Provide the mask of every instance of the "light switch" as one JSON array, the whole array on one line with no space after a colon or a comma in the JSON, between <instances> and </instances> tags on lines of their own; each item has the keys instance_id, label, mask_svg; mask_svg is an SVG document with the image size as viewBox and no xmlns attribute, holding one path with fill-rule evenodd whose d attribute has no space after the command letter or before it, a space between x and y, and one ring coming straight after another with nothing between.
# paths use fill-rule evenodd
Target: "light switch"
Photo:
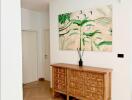
<instances>
[{"instance_id":1,"label":"light switch","mask_svg":"<svg viewBox=\"0 0 132 100\"><path fill-rule=\"evenodd\" d=\"M117 57L120 58L124 58L124 54L117 54Z\"/></svg>"}]
</instances>

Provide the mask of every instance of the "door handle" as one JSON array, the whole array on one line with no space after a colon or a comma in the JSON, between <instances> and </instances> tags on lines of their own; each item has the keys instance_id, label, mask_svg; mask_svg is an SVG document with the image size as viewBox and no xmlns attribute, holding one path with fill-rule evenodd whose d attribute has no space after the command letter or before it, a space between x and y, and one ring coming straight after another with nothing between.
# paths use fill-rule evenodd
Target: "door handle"
<instances>
[{"instance_id":1,"label":"door handle","mask_svg":"<svg viewBox=\"0 0 132 100\"><path fill-rule=\"evenodd\" d=\"M44 55L46 59L48 56L47 54Z\"/></svg>"}]
</instances>

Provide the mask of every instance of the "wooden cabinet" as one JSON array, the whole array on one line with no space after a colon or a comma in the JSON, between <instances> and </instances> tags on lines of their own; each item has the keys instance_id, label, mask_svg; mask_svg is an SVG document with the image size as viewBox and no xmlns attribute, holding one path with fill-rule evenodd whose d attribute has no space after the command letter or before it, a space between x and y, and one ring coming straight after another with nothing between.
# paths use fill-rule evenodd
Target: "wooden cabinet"
<instances>
[{"instance_id":1,"label":"wooden cabinet","mask_svg":"<svg viewBox=\"0 0 132 100\"><path fill-rule=\"evenodd\" d=\"M112 70L111 69L107 69L94 67L86 66L80 67L77 65L70 64L66 64L58 63L60 64L55 64L51 65L52 67L52 76L53 94L57 93L61 93L67 95L67 100L69 100L69 96L75 97L76 98L80 100L111 100L111 74Z\"/></svg>"}]
</instances>

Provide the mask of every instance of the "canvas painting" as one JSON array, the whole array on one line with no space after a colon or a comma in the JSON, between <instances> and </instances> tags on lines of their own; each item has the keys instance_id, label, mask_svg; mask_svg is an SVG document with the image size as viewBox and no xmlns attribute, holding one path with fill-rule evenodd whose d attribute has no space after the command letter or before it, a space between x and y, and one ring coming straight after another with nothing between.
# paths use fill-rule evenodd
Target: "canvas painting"
<instances>
[{"instance_id":1,"label":"canvas painting","mask_svg":"<svg viewBox=\"0 0 132 100\"><path fill-rule=\"evenodd\" d=\"M108 51L108 52L112 51L112 6L110 5L106 5L108 6L104 6L91 9L87 10L82 10L74 12L62 14L58 15L59 37L59 46L60 50L77 50L77 48L80 48L81 50L94 51Z\"/></svg>"}]
</instances>

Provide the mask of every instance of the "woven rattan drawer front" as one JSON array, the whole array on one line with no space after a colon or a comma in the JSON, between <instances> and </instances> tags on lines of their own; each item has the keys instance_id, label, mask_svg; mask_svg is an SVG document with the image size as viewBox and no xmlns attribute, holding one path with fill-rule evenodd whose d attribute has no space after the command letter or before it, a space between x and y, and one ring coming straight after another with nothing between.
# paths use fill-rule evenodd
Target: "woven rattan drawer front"
<instances>
[{"instance_id":1,"label":"woven rattan drawer front","mask_svg":"<svg viewBox=\"0 0 132 100\"><path fill-rule=\"evenodd\" d=\"M67 85L66 80L66 73L67 75L66 70L65 68L55 67L54 70L54 89L58 91L66 92L67 88L66 89Z\"/></svg>"},{"instance_id":2,"label":"woven rattan drawer front","mask_svg":"<svg viewBox=\"0 0 132 100\"><path fill-rule=\"evenodd\" d=\"M85 73L84 71L84 81L85 79L84 84L84 97L88 99L89 100L104 100L104 74L99 73L95 72L90 72L86 71Z\"/></svg>"},{"instance_id":3,"label":"woven rattan drawer front","mask_svg":"<svg viewBox=\"0 0 132 100\"><path fill-rule=\"evenodd\" d=\"M84 78L83 73L84 75L83 71L76 70L72 69L69 69L68 72L68 94L73 96L82 97L83 97L84 94L83 91Z\"/></svg>"}]
</instances>

